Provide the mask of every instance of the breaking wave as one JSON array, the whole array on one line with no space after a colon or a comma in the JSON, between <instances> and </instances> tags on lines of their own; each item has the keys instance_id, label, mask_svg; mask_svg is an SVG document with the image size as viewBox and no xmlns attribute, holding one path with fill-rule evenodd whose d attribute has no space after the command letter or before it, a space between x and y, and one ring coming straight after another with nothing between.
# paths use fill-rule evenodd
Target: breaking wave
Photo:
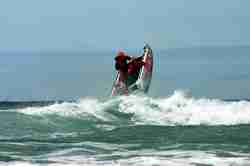
<instances>
[{"instance_id":1,"label":"breaking wave","mask_svg":"<svg viewBox=\"0 0 250 166\"><path fill-rule=\"evenodd\" d=\"M136 125L140 124L145 125L162 125L166 126L187 125L227 125L250 124L250 101L224 101L216 99L208 99L204 98L198 99L189 96L185 93L181 91L176 91L174 94L168 97L160 98L153 98L145 96L125 96L103 100L95 98L84 98L80 99L76 102L68 102L58 103L42 107L29 107L21 109L12 110L12 111L26 115L45 117L55 116L53 117L69 118L73 120L79 120L83 121L86 120L90 123L94 123L98 122L101 124L106 124L111 126L128 124L132 125Z\"/></svg>"},{"instance_id":2,"label":"breaking wave","mask_svg":"<svg viewBox=\"0 0 250 166\"><path fill-rule=\"evenodd\" d=\"M83 98L73 102L50 103L47 105L33 105L22 107L12 107L0 110L0 165L6 165L7 162L11 165L34 165L34 163L43 163L49 165L168 165L234 165L249 165L249 156L250 148L249 144L250 122L250 101L224 101L216 99L199 98L199 99L192 97L181 91L176 91L173 95L161 98L154 98L146 96L137 96L133 95L106 99L90 98Z\"/></svg>"}]
</instances>

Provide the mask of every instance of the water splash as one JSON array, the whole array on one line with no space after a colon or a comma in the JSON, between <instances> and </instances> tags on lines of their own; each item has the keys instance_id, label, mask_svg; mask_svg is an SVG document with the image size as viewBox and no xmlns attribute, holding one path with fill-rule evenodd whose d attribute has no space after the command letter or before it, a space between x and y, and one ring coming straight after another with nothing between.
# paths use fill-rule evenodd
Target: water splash
<instances>
[{"instance_id":1,"label":"water splash","mask_svg":"<svg viewBox=\"0 0 250 166\"><path fill-rule=\"evenodd\" d=\"M131 117L126 120L130 123L136 124L174 126L175 125L225 125L250 124L250 102L246 101L237 101L231 102L214 99L208 99L204 98L198 99L189 96L185 93L181 91L176 91L174 94L168 97L160 98L153 98L145 96L134 96L136 95L118 97L105 100L101 100L96 98L83 98L71 103L66 102L43 107L31 107L14 110L17 112L28 115L45 116L54 115L67 118L67 117L85 120L91 117L104 122L118 122L124 120L124 116L131 115Z\"/></svg>"}]
</instances>

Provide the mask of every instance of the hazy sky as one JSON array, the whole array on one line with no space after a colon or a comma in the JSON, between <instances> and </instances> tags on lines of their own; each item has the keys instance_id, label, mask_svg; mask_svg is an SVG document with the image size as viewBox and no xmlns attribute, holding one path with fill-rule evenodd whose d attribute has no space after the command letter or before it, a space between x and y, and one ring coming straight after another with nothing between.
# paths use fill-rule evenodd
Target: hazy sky
<instances>
[{"instance_id":1,"label":"hazy sky","mask_svg":"<svg viewBox=\"0 0 250 166\"><path fill-rule=\"evenodd\" d=\"M73 99L85 96L108 96L115 74L115 70L113 66L114 51L120 48L133 52L140 53L144 42L150 43L155 53L155 68L151 90L155 95L165 95L170 94L177 89L187 89L192 91L195 96L208 96L226 98L249 98L250 90L249 85L250 75L248 71L250 59L246 57L250 54L249 49L240 52L239 48L227 50L233 45L250 45L250 1L244 0L146 0L43 0L0 0L0 100L33 100L56 99ZM224 48L227 52L217 52L218 50L207 50L197 53L194 57L192 51L176 51L177 59L172 62L169 53L159 53L161 49L201 46L231 46ZM241 55L247 58L240 61L238 65L233 65ZM233 58L224 63L224 59L229 52ZM225 74L236 79L231 81L223 78ZM214 67L214 63L221 59L221 63ZM214 60L207 58L214 54ZM197 58L202 60L197 62Z\"/></svg>"},{"instance_id":2,"label":"hazy sky","mask_svg":"<svg viewBox=\"0 0 250 166\"><path fill-rule=\"evenodd\" d=\"M125 48L132 49L140 47L144 41L148 42L156 48L186 47L204 45L246 45L250 44L250 35L249 31L250 27L249 19L250 13L250 1L244 0L158 0L154 1L136 0L108 0L104 1L98 0L21 0L10 0L6 1L0 0L0 51L7 51L34 50L38 51L63 50L109 50L119 48Z\"/></svg>"}]
</instances>

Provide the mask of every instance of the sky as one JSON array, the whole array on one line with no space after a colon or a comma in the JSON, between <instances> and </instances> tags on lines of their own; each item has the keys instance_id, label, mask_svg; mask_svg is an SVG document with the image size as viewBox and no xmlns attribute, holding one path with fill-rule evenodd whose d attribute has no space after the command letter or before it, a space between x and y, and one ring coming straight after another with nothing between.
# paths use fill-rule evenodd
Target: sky
<instances>
[{"instance_id":1,"label":"sky","mask_svg":"<svg viewBox=\"0 0 250 166\"><path fill-rule=\"evenodd\" d=\"M191 89L195 96L203 96L225 98L249 98L250 93L249 84L250 73L246 70L250 60L247 56L250 52L247 48L240 51L238 47L232 51L234 55L227 64L223 64L224 55L212 50L215 59L206 59L208 63L203 70L196 58L202 58L199 53L192 57L192 51L181 50L174 53L178 55L172 66L169 62L169 54L160 51L176 48L195 48L215 46L220 46L224 48L235 46L250 46L250 21L250 1L244 0L159 0L155 1L131 0L124 1L120 0L108 0L104 1L96 0L24 0L20 1L16 0L0 1L0 100L44 100L63 99L67 100L76 99L82 96L108 96L115 74L113 66L113 58L117 49L124 49L130 53L141 53L141 48L145 42L150 44L156 54L156 61L151 94L158 95L169 95L176 89ZM245 59L232 66L237 59L238 50ZM213 62L217 61L216 56L222 64L217 64L213 70ZM227 77L238 79L229 81L223 78L224 73ZM194 78L196 71L200 71L198 75ZM207 51L199 52L208 55ZM183 58L183 56L190 56L190 58ZM236 87L241 87L240 92ZM202 64L207 63L201 60ZM232 70L233 66L237 70ZM236 77L240 73L241 77ZM219 75L215 79L214 75Z\"/></svg>"},{"instance_id":2,"label":"sky","mask_svg":"<svg viewBox=\"0 0 250 166\"><path fill-rule=\"evenodd\" d=\"M248 33L250 26L249 20L250 12L249 10L250 2L245 0L188 0L161 0L153 1L133 0L122 1L120 0L108 0L104 1L92 0L76 0L72 1L66 0L21 0L23 1L14 0L2 1L0 3L0 51L58 51L65 50L69 51L102 50L109 50L119 48L137 49L145 42L151 43L154 47L161 49L198 46L203 45L250 45L250 33Z\"/></svg>"}]
</instances>

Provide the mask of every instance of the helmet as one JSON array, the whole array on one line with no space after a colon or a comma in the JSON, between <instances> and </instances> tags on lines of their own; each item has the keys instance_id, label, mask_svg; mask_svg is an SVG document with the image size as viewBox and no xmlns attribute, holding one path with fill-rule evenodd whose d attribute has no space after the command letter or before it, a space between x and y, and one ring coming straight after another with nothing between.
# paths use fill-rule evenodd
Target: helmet
<instances>
[{"instance_id":1,"label":"helmet","mask_svg":"<svg viewBox=\"0 0 250 166\"><path fill-rule=\"evenodd\" d=\"M117 56L117 57L120 56L126 56L125 52L122 51L118 51Z\"/></svg>"}]
</instances>

